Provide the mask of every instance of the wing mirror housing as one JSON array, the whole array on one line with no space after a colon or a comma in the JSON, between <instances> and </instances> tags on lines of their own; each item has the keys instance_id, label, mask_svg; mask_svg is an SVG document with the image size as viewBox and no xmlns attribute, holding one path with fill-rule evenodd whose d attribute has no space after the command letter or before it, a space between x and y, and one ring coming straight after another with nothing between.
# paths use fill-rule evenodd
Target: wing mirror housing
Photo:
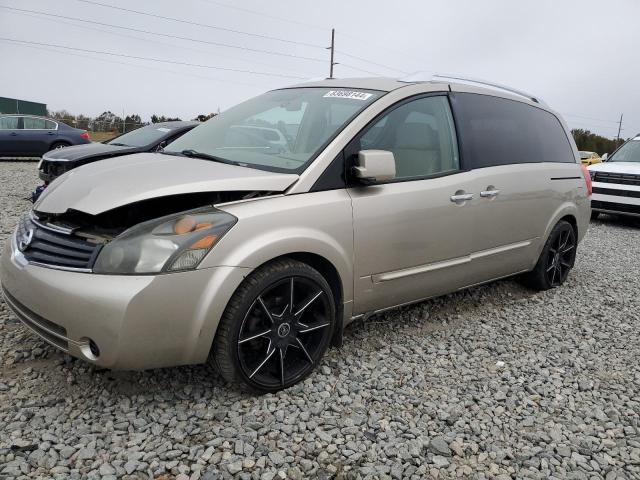
<instances>
[{"instance_id":1,"label":"wing mirror housing","mask_svg":"<svg viewBox=\"0 0 640 480\"><path fill-rule=\"evenodd\" d=\"M607 160L609 156L609 154L608 153L604 153L601 158L603 162L607 161Z\"/></svg>"},{"instance_id":2,"label":"wing mirror housing","mask_svg":"<svg viewBox=\"0 0 640 480\"><path fill-rule=\"evenodd\" d=\"M389 180L395 178L396 172L396 164L393 152L381 150L362 150L358 152L357 164L354 168L354 175L363 183L368 184L372 184Z\"/></svg>"}]
</instances>

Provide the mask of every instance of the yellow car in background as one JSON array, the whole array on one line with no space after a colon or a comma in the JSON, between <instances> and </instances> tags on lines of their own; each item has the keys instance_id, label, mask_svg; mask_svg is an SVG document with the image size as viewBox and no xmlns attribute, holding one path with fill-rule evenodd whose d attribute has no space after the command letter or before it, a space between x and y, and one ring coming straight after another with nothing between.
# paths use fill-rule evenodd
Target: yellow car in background
<instances>
[{"instance_id":1,"label":"yellow car in background","mask_svg":"<svg viewBox=\"0 0 640 480\"><path fill-rule=\"evenodd\" d=\"M588 166L598 163L602 163L602 159L598 154L594 152L584 151L579 151L580 158L583 165Z\"/></svg>"}]
</instances>

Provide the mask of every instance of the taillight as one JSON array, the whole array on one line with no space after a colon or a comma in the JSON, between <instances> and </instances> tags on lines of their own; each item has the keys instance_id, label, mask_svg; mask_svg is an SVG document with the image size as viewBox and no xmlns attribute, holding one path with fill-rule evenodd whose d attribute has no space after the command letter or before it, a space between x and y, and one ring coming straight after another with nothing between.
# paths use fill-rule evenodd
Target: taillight
<instances>
[{"instance_id":1,"label":"taillight","mask_svg":"<svg viewBox=\"0 0 640 480\"><path fill-rule=\"evenodd\" d=\"M86 139L84 140L89 140L89 135L86 131L81 134L81 138Z\"/></svg>"},{"instance_id":2,"label":"taillight","mask_svg":"<svg viewBox=\"0 0 640 480\"><path fill-rule=\"evenodd\" d=\"M583 176L585 180L588 194L590 197L592 194L592 182L591 177L589 171L586 166L582 165L581 164L581 168Z\"/></svg>"}]
</instances>

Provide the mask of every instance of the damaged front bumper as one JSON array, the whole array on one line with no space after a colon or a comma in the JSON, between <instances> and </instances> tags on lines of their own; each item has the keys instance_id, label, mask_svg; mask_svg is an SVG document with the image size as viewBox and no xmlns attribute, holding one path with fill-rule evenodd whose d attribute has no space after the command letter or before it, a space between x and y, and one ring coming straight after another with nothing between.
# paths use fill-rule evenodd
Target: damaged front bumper
<instances>
[{"instance_id":1,"label":"damaged front bumper","mask_svg":"<svg viewBox=\"0 0 640 480\"><path fill-rule=\"evenodd\" d=\"M214 267L179 273L156 275L103 275L58 270L29 264L16 247L14 237L6 245L0 261L0 278L6 303L21 321L44 340L69 354L106 368L136 370L206 362L219 320L230 297L250 270L239 267Z\"/></svg>"}]
</instances>

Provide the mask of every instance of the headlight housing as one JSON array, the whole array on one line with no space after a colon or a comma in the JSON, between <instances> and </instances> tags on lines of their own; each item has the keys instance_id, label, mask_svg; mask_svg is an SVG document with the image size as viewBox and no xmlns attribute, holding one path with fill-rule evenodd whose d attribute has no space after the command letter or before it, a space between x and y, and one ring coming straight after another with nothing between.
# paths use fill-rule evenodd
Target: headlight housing
<instances>
[{"instance_id":1,"label":"headlight housing","mask_svg":"<svg viewBox=\"0 0 640 480\"><path fill-rule=\"evenodd\" d=\"M209 251L236 222L237 218L230 214L210 207L164 217L145 222L130 228L102 248L93 269L94 273L107 274L146 274L192 270L196 267Z\"/></svg>"}]
</instances>

